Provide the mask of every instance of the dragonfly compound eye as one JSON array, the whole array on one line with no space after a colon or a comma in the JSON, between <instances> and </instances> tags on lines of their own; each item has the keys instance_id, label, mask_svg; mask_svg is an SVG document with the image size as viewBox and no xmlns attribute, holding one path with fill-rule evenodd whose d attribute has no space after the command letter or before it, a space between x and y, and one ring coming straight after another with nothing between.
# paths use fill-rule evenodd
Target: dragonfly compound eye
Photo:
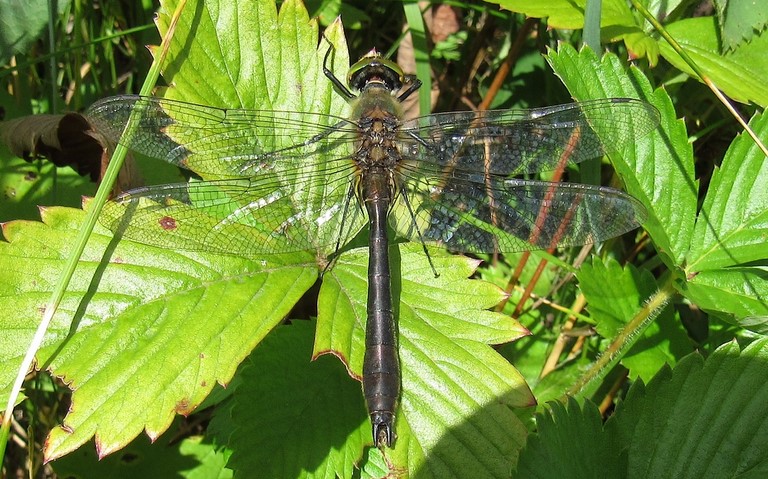
<instances>
[{"instance_id":1,"label":"dragonfly compound eye","mask_svg":"<svg viewBox=\"0 0 768 479\"><path fill-rule=\"evenodd\" d=\"M348 84L353 90L362 91L369 84L374 82L379 83L383 83L389 91L396 91L401 89L405 80L404 74L401 68L395 63L389 60L382 58L378 52L377 53L374 49L351 67L348 76Z\"/></svg>"}]
</instances>

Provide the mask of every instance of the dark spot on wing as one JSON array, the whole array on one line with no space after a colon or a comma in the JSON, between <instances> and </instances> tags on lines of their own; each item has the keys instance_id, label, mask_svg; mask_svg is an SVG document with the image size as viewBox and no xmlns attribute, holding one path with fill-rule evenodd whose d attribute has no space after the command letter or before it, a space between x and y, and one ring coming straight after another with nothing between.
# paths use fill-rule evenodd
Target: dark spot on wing
<instances>
[{"instance_id":1,"label":"dark spot on wing","mask_svg":"<svg viewBox=\"0 0 768 479\"><path fill-rule=\"evenodd\" d=\"M163 216L159 221L160 226L165 230L172 231L170 230L175 230L177 227L176 221L174 218L167 216Z\"/></svg>"}]
</instances>

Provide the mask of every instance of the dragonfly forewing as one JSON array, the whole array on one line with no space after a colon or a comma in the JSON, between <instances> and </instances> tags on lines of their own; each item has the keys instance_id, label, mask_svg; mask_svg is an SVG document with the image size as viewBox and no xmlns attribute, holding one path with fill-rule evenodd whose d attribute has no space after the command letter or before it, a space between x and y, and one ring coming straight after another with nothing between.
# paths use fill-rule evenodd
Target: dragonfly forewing
<instances>
[{"instance_id":1,"label":"dragonfly forewing","mask_svg":"<svg viewBox=\"0 0 768 479\"><path fill-rule=\"evenodd\" d=\"M400 148L405 156L416 159L409 174L439 174L450 175L454 170L503 176L554 170L561 164L577 163L609 153L620 152L628 145L653 130L659 123L659 113L654 107L642 101L630 99L602 99L530 110L504 110L438 113L406 122L401 129Z\"/></svg>"},{"instance_id":2,"label":"dragonfly forewing","mask_svg":"<svg viewBox=\"0 0 768 479\"><path fill-rule=\"evenodd\" d=\"M355 125L340 117L316 113L236 109L225 109L160 98L131 95L124 95L99 100L86 113L95 130L112 141L120 143L136 152L159 159L194 172L206 178L247 177L260 174L266 169L294 169L304 164L307 157L318 156L339 157L348 155L348 138L355 133ZM123 134L133 117L134 127Z\"/></svg>"}]
</instances>

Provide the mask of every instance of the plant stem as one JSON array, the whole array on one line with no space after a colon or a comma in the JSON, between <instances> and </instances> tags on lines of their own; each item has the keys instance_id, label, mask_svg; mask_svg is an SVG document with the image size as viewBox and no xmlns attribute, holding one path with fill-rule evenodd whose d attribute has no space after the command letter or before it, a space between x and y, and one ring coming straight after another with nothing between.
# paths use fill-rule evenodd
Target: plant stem
<instances>
[{"instance_id":1,"label":"plant stem","mask_svg":"<svg viewBox=\"0 0 768 479\"><path fill-rule=\"evenodd\" d=\"M641 336L647 328L664 308L676 292L673 286L673 275L669 275L667 281L655 294L650 297L643 307L638 312L616 336L606 350L597 359L585 373L569 388L560 400L564 400L568 397L586 397L594 393L602 381L613 368L625 355Z\"/></svg>"},{"instance_id":2,"label":"plant stem","mask_svg":"<svg viewBox=\"0 0 768 479\"><path fill-rule=\"evenodd\" d=\"M70 253L66 264L46 306L40 323L20 365L17 377L10 392L0 428L0 459L3 459L10 431L11 416L24 380L34 361L36 353L42 343L48 328L73 275L97 220L99 214L108 197L115 182L127 152L125 147L119 144L114 153L94 199L89 206L89 211L74 248ZM174 14L168 31L141 90L142 95L150 94L160 73L160 69L167 55L169 43L175 29L176 24L186 2L181 0ZM137 123L138 115L126 128L126 134L131 134L132 127Z\"/></svg>"}]
</instances>

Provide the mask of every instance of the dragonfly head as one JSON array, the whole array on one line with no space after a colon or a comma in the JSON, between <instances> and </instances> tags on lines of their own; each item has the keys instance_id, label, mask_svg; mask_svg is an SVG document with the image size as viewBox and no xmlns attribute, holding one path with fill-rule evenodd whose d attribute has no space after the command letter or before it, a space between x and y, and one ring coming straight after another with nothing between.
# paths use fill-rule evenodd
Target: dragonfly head
<instances>
[{"instance_id":1,"label":"dragonfly head","mask_svg":"<svg viewBox=\"0 0 768 479\"><path fill-rule=\"evenodd\" d=\"M384 88L393 93L401 89L405 80L404 74L401 68L394 62L381 57L380 53L373 49L352 66L349 71L348 78L348 84L351 89L361 91L370 85L383 85Z\"/></svg>"}]
</instances>

